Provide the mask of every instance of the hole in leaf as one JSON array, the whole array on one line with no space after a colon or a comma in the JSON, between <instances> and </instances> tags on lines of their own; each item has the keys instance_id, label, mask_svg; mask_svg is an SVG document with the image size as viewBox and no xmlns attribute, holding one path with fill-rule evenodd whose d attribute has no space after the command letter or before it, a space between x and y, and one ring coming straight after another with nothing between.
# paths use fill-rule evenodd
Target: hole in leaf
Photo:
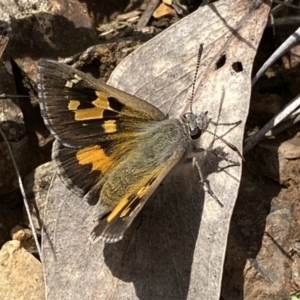
<instances>
[{"instance_id":1,"label":"hole in leaf","mask_svg":"<svg viewBox=\"0 0 300 300\"><path fill-rule=\"evenodd\" d=\"M224 65L226 61L226 56L227 55L223 54L216 63L216 69L219 69L224 66Z\"/></svg>"},{"instance_id":2,"label":"hole in leaf","mask_svg":"<svg viewBox=\"0 0 300 300\"><path fill-rule=\"evenodd\" d=\"M232 64L232 68L233 68L235 72L239 72L243 71L243 66L241 62L235 62Z\"/></svg>"}]
</instances>

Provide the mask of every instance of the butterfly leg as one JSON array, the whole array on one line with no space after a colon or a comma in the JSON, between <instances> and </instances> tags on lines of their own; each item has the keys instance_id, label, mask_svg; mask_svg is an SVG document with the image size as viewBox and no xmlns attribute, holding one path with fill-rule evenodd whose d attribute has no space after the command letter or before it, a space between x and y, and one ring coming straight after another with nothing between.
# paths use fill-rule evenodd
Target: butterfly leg
<instances>
[{"instance_id":1,"label":"butterfly leg","mask_svg":"<svg viewBox=\"0 0 300 300\"><path fill-rule=\"evenodd\" d=\"M213 192L210 186L210 184L208 180L205 180L200 166L197 158L195 157L193 157L193 166L196 166L197 169L199 174L200 180L200 184L204 185L203 186L204 191L206 192L211 196L223 207L223 205L222 203Z\"/></svg>"},{"instance_id":2,"label":"butterfly leg","mask_svg":"<svg viewBox=\"0 0 300 300\"><path fill-rule=\"evenodd\" d=\"M211 120L210 123L211 124L215 126L233 126L226 134L232 130L239 125L242 121L240 120L235 122L227 123L217 123Z\"/></svg>"}]
</instances>

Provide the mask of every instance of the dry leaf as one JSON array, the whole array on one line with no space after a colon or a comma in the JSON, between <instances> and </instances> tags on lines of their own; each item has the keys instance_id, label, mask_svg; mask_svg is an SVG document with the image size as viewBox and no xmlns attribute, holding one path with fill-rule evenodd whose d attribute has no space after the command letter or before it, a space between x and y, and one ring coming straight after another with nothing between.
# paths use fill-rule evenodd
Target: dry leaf
<instances>
[{"instance_id":1,"label":"dry leaf","mask_svg":"<svg viewBox=\"0 0 300 300\"><path fill-rule=\"evenodd\" d=\"M203 192L197 171L189 164L180 165L176 173L165 180L162 186L158 188L155 197L151 198L137 220L130 228L120 243L104 245L100 242L94 245L89 244L88 236L93 226L92 220L93 208L66 189L57 177L54 182L47 205L43 238L44 258L48 300L59 299L219 299L226 245L231 215L238 192L241 168L237 167L219 168L229 166L227 161L206 155L202 162L205 173L208 177L212 189L225 206L223 207ZM197 54L200 43L205 44L196 85L194 112L208 111L213 120L221 122L231 122L242 120L243 123L225 135L225 139L241 149L243 136L244 124L247 117L251 88L251 73L254 57L268 17L269 5L261 1L245 0L241 1L220 1L202 8L172 26L130 55L118 66L109 82L113 85L139 96L154 104L171 117L177 117L187 110L189 105L188 99L196 66ZM239 160L236 153L218 141L213 143L212 136L205 132L201 140L201 146L222 150L233 160ZM228 126L218 126L216 132L220 136L228 131Z\"/></svg>"},{"instance_id":2,"label":"dry leaf","mask_svg":"<svg viewBox=\"0 0 300 300\"><path fill-rule=\"evenodd\" d=\"M153 17L155 18L159 18L167 15L174 15L175 13L174 9L173 8L169 6L164 3L161 3L156 9L153 13Z\"/></svg>"}]
</instances>

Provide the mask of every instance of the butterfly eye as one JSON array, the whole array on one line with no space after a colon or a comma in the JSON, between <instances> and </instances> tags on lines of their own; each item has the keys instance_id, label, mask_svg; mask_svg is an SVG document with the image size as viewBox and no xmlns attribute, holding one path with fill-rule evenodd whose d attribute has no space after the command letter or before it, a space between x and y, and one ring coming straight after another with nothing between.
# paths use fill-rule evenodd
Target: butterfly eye
<instances>
[{"instance_id":1,"label":"butterfly eye","mask_svg":"<svg viewBox=\"0 0 300 300\"><path fill-rule=\"evenodd\" d=\"M189 112L189 113L184 114L182 118L188 129L190 134L191 139L196 140L194 139L198 139L201 136L202 132L202 131L199 127L197 123L197 121L195 116L193 113Z\"/></svg>"},{"instance_id":2,"label":"butterfly eye","mask_svg":"<svg viewBox=\"0 0 300 300\"><path fill-rule=\"evenodd\" d=\"M191 131L190 129L190 136L192 140L196 140L197 139L201 136L202 132L202 130L200 128L196 127L195 129Z\"/></svg>"}]
</instances>

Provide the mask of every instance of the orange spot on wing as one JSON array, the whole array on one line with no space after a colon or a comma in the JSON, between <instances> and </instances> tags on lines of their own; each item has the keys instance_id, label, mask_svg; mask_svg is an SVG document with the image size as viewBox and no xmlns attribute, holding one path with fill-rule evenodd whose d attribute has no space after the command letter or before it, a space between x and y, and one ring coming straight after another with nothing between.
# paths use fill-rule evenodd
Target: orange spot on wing
<instances>
[{"instance_id":1,"label":"orange spot on wing","mask_svg":"<svg viewBox=\"0 0 300 300\"><path fill-rule=\"evenodd\" d=\"M151 185L148 185L144 186L140 189L139 189L134 198L135 199L130 201L132 202L137 201L140 201L143 196L147 194L149 190ZM120 217L124 217L129 215L128 214L133 212L133 211L139 207L139 204L136 205L134 209L131 207L130 206L131 202L126 209L121 212ZM131 196L130 198L132 198Z\"/></svg>"},{"instance_id":2,"label":"orange spot on wing","mask_svg":"<svg viewBox=\"0 0 300 300\"><path fill-rule=\"evenodd\" d=\"M108 100L109 94L103 92L95 91L95 93L97 97L98 98L91 103L95 106L91 108L81 109L77 109L80 105L79 101L73 100L72 99L69 103L69 109L74 111L75 113L75 120L79 121L86 120L99 119L103 118L103 114L105 110L112 110L110 106L110 104ZM114 132L116 131L111 131Z\"/></svg>"},{"instance_id":3,"label":"orange spot on wing","mask_svg":"<svg viewBox=\"0 0 300 300\"><path fill-rule=\"evenodd\" d=\"M103 108L106 109L110 109L110 104L108 100L109 96L109 94L103 92L95 91L96 95L98 98L92 102L95 107Z\"/></svg>"},{"instance_id":4,"label":"orange spot on wing","mask_svg":"<svg viewBox=\"0 0 300 300\"><path fill-rule=\"evenodd\" d=\"M102 126L103 130L104 128L105 133L113 133L117 131L117 129L116 120L107 120L107 122L106 120Z\"/></svg>"},{"instance_id":5,"label":"orange spot on wing","mask_svg":"<svg viewBox=\"0 0 300 300\"><path fill-rule=\"evenodd\" d=\"M104 109L96 107L95 108L81 109L75 111L75 120L79 121L86 120L95 119L99 119L103 118L103 115Z\"/></svg>"},{"instance_id":6,"label":"orange spot on wing","mask_svg":"<svg viewBox=\"0 0 300 300\"><path fill-rule=\"evenodd\" d=\"M109 222L113 220L120 212L128 203L128 198L123 198L113 210L108 216L107 218L107 222Z\"/></svg>"},{"instance_id":7,"label":"orange spot on wing","mask_svg":"<svg viewBox=\"0 0 300 300\"><path fill-rule=\"evenodd\" d=\"M148 186L145 186L138 191L137 194L138 197L141 198L146 194L147 194L148 190L149 192L150 186L151 185L146 185Z\"/></svg>"},{"instance_id":8,"label":"orange spot on wing","mask_svg":"<svg viewBox=\"0 0 300 300\"><path fill-rule=\"evenodd\" d=\"M88 147L81 149L76 153L76 157L78 161L81 165L86 164L92 164L92 170L97 170L102 172L100 173L106 173L111 166L113 165L114 161L111 157L107 156L103 149L98 145Z\"/></svg>"},{"instance_id":9,"label":"orange spot on wing","mask_svg":"<svg viewBox=\"0 0 300 300\"><path fill-rule=\"evenodd\" d=\"M77 110L78 106L79 108L80 102L76 100L70 100L68 105L68 109L71 110Z\"/></svg>"}]
</instances>

